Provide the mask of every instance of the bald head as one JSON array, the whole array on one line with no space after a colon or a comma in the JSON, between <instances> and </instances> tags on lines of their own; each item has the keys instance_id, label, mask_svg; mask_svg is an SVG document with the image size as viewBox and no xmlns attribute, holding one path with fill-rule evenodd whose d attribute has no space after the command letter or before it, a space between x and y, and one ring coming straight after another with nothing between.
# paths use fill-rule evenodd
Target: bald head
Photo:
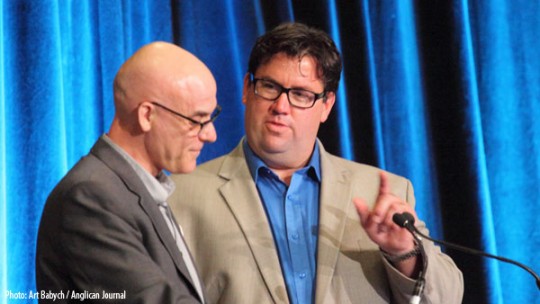
<instances>
[{"instance_id":1,"label":"bald head","mask_svg":"<svg viewBox=\"0 0 540 304\"><path fill-rule=\"evenodd\" d=\"M198 81L210 91L216 91L216 83L209 69L197 58L187 51L173 44L165 42L155 42L145 46L140 49L122 65L116 76L114 83L114 93L116 113L116 118L127 124L131 121L133 111L142 101L161 100L167 100L170 96L175 94L174 90L182 90L187 80Z\"/></svg>"},{"instance_id":2,"label":"bald head","mask_svg":"<svg viewBox=\"0 0 540 304\"><path fill-rule=\"evenodd\" d=\"M171 172L189 172L195 168L197 157L205 142L214 142L217 137L214 127L210 123L203 131L198 121L206 121L211 118L217 106L215 81L209 69L192 54L173 44L162 42L155 42L142 47L122 65L115 78L114 85L115 115L108 136L140 164L154 175L165 169Z\"/></svg>"}]
</instances>

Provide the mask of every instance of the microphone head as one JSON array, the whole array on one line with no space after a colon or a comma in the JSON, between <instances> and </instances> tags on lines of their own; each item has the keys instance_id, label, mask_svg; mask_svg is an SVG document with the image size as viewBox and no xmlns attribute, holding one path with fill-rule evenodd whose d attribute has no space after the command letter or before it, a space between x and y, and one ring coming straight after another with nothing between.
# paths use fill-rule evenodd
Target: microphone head
<instances>
[{"instance_id":1,"label":"microphone head","mask_svg":"<svg viewBox=\"0 0 540 304\"><path fill-rule=\"evenodd\" d=\"M401 227L405 227L405 225L406 221L407 221L403 215L404 214L395 213L392 218L393 222L399 226Z\"/></svg>"},{"instance_id":2,"label":"microphone head","mask_svg":"<svg viewBox=\"0 0 540 304\"><path fill-rule=\"evenodd\" d=\"M414 225L415 220L413 215L407 212L405 212L400 214L396 213L394 214L392 218L395 224L396 224L401 227L406 228L410 225Z\"/></svg>"},{"instance_id":3,"label":"microphone head","mask_svg":"<svg viewBox=\"0 0 540 304\"><path fill-rule=\"evenodd\" d=\"M409 221L409 223L414 225L415 221L415 219L413 215L407 212L405 212L401 214L407 219L405 220Z\"/></svg>"}]
</instances>

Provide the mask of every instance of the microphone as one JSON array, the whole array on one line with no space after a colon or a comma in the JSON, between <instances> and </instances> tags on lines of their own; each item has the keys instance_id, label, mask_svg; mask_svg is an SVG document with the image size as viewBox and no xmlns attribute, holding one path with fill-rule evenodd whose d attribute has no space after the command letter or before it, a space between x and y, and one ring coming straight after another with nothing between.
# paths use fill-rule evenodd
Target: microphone
<instances>
[{"instance_id":1,"label":"microphone","mask_svg":"<svg viewBox=\"0 0 540 304\"><path fill-rule=\"evenodd\" d=\"M492 258L497 260L515 265L525 270L531 274L536 281L537 286L540 291L540 278L532 269L525 265L521 263L511 259L499 256L494 255L478 250L455 244L444 241L431 238L424 234L419 231L414 225L415 220L413 215L407 212L399 214L397 213L393 215L393 221L399 226L405 228L411 232L414 235L412 236L419 235L424 238L445 246L446 247L458 250L466 253L475 255L480 256Z\"/></svg>"}]
</instances>

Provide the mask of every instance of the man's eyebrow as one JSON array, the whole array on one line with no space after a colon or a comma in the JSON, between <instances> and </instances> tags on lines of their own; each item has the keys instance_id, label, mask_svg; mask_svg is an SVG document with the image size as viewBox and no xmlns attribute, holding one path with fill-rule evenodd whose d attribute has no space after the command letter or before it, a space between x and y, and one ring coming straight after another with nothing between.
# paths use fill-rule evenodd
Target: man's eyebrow
<instances>
[{"instance_id":1,"label":"man's eyebrow","mask_svg":"<svg viewBox=\"0 0 540 304\"><path fill-rule=\"evenodd\" d=\"M291 89L302 90L312 92L316 92L314 89L303 86L293 86L289 88ZM281 86L284 87L283 85L275 80L269 76L265 77L262 77L258 78L266 81L269 81L273 83Z\"/></svg>"},{"instance_id":2,"label":"man's eyebrow","mask_svg":"<svg viewBox=\"0 0 540 304\"><path fill-rule=\"evenodd\" d=\"M198 110L200 111L197 111L190 116L193 117L200 117L209 116L211 115L213 111L209 112L203 111Z\"/></svg>"}]
</instances>

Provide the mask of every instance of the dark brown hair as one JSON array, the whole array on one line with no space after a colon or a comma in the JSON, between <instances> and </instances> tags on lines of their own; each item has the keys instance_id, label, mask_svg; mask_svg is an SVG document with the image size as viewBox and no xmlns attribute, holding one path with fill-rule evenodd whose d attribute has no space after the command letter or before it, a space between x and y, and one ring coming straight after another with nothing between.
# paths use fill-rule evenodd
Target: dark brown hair
<instances>
[{"instance_id":1,"label":"dark brown hair","mask_svg":"<svg viewBox=\"0 0 540 304\"><path fill-rule=\"evenodd\" d=\"M262 65L266 63L275 55L279 53L284 53L293 58L301 58L305 56L311 56L317 61L319 77L323 79L325 90L335 92L339 83L342 66L340 54L331 38L324 31L304 25L300 23L285 23L280 25L258 38L251 52L248 65L248 72L254 75L257 69Z\"/></svg>"}]
</instances>

